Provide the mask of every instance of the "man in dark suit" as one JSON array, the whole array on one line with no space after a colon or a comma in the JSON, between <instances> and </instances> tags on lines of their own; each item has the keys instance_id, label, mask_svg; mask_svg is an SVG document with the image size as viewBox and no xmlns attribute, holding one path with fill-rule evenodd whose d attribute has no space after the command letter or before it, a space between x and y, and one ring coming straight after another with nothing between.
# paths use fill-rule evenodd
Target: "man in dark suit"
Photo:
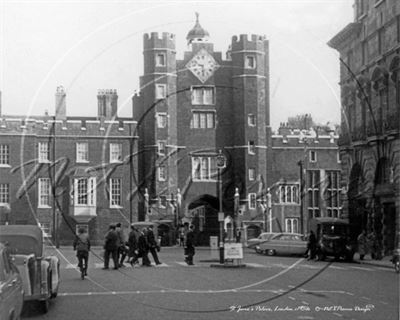
<instances>
[{"instance_id":1,"label":"man in dark suit","mask_svg":"<svg viewBox=\"0 0 400 320\"><path fill-rule=\"evenodd\" d=\"M138 239L138 245L139 257L142 257L142 265L145 266L151 266L150 259L149 261L148 254L149 248L148 246L147 237L145 233L146 232L147 234L147 230L145 227L140 233Z\"/></svg>"},{"instance_id":2,"label":"man in dark suit","mask_svg":"<svg viewBox=\"0 0 400 320\"><path fill-rule=\"evenodd\" d=\"M152 225L150 225L147 230L147 241L149 246L149 250L153 257L154 261L157 264L155 265L160 265L161 263L158 258L157 251L159 248L158 244L155 238Z\"/></svg>"},{"instance_id":3,"label":"man in dark suit","mask_svg":"<svg viewBox=\"0 0 400 320\"><path fill-rule=\"evenodd\" d=\"M189 226L189 230L186 235L185 248L185 262L189 265L194 265L193 260L193 256L195 255L194 238L194 225Z\"/></svg>"},{"instance_id":4,"label":"man in dark suit","mask_svg":"<svg viewBox=\"0 0 400 320\"><path fill-rule=\"evenodd\" d=\"M109 269L109 264L110 254L112 257L114 265L114 269L118 269L119 264L118 261L118 235L116 231L116 226L113 224L111 224L108 231L105 236L104 253L104 265L103 269Z\"/></svg>"}]
</instances>

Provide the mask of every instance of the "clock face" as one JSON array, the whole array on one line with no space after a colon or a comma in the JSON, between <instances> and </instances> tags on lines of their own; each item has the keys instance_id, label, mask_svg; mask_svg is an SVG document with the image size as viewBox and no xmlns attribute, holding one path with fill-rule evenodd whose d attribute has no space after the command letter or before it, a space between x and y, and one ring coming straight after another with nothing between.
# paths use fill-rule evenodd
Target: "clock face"
<instances>
[{"instance_id":1,"label":"clock face","mask_svg":"<svg viewBox=\"0 0 400 320\"><path fill-rule=\"evenodd\" d=\"M205 49L201 49L187 64L186 67L203 83L210 77L212 76L215 71L219 68L219 66L214 59Z\"/></svg>"}]
</instances>

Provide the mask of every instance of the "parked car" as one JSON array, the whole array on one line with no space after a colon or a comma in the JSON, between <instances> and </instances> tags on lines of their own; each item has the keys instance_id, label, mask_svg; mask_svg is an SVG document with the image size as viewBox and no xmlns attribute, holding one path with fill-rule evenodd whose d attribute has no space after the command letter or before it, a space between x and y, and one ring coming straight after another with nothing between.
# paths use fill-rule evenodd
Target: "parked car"
<instances>
[{"instance_id":1,"label":"parked car","mask_svg":"<svg viewBox=\"0 0 400 320\"><path fill-rule=\"evenodd\" d=\"M351 243L350 236L350 225L348 221L343 219L333 218L325 217L327 218L316 218L310 220L310 230L313 230L317 239L317 255L319 260L324 260L328 256L332 256L336 259L344 258L347 261L352 261L355 251L354 247Z\"/></svg>"},{"instance_id":2,"label":"parked car","mask_svg":"<svg viewBox=\"0 0 400 320\"><path fill-rule=\"evenodd\" d=\"M54 256L43 256L43 233L40 227L33 225L6 225L0 227L0 242L7 243L8 245L14 262L17 267L22 279L24 292L24 301L29 301L34 300L38 301L43 312L46 313L49 307L49 300L57 296L60 280L60 263L58 257Z\"/></svg>"},{"instance_id":3,"label":"parked car","mask_svg":"<svg viewBox=\"0 0 400 320\"><path fill-rule=\"evenodd\" d=\"M252 249L256 249L256 245L264 241L269 240L272 236L276 235L276 233L266 232L262 233L257 237L252 239L247 240L247 247ZM257 253L257 250L256 251Z\"/></svg>"},{"instance_id":4,"label":"parked car","mask_svg":"<svg viewBox=\"0 0 400 320\"><path fill-rule=\"evenodd\" d=\"M271 256L276 255L304 255L307 250L307 242L304 236L300 234L294 233L277 233L268 240L260 243L256 246L256 251L259 253L269 255Z\"/></svg>"},{"instance_id":5,"label":"parked car","mask_svg":"<svg viewBox=\"0 0 400 320\"><path fill-rule=\"evenodd\" d=\"M20 315L22 310L24 298L24 293L22 280L17 268L12 261L8 247L0 243L0 319L9 320L15 320L20 319Z\"/></svg>"}]
</instances>

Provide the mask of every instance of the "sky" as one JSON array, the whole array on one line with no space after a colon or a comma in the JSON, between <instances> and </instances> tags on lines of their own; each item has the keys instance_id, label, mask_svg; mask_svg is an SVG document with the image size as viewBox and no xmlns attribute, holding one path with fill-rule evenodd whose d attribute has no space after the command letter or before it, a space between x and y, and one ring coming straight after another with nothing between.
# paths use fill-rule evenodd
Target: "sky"
<instances>
[{"instance_id":1,"label":"sky","mask_svg":"<svg viewBox=\"0 0 400 320\"><path fill-rule=\"evenodd\" d=\"M340 123L339 54L326 43L353 19L353 0L300 0L228 1L224 0L182 1L159 0L155 1L79 0L0 0L0 89L2 93L2 115L43 115L47 109L51 116L55 111L55 91L58 86L63 85L67 94L67 116L97 116L97 89L118 89L118 116L131 117L131 95L140 90L139 78L143 73L143 34L153 32L168 32L176 34L177 58L181 60L184 51L188 51L185 37L195 22L195 12L199 13L201 26L210 33L210 42L214 43L214 51L221 51L224 57L233 35L252 34L265 35L270 44L270 82L271 124L274 130L290 116L309 113L317 123Z\"/></svg>"}]
</instances>

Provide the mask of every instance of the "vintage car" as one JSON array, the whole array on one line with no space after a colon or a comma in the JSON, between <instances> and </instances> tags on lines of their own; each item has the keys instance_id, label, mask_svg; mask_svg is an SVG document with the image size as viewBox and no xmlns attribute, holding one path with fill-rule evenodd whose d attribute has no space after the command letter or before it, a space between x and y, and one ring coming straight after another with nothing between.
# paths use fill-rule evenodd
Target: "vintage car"
<instances>
[{"instance_id":1,"label":"vintage car","mask_svg":"<svg viewBox=\"0 0 400 320\"><path fill-rule=\"evenodd\" d=\"M258 253L269 255L271 256L276 255L304 255L307 250L307 242L302 234L292 233L278 233L273 235L269 240L259 243L255 248Z\"/></svg>"},{"instance_id":2,"label":"vintage car","mask_svg":"<svg viewBox=\"0 0 400 320\"><path fill-rule=\"evenodd\" d=\"M17 268L13 263L8 248L2 244L0 244L0 319L5 320L13 320L20 319L20 315L22 310L23 305L24 293L22 280Z\"/></svg>"},{"instance_id":3,"label":"vintage car","mask_svg":"<svg viewBox=\"0 0 400 320\"><path fill-rule=\"evenodd\" d=\"M323 218L315 218L310 220L310 229L315 233L317 241L317 255L319 260L324 260L327 256L331 256L338 260L338 259L342 258L348 261L352 261L355 251L350 240L350 226L347 220L336 218L325 217Z\"/></svg>"},{"instance_id":4,"label":"vintage car","mask_svg":"<svg viewBox=\"0 0 400 320\"><path fill-rule=\"evenodd\" d=\"M24 293L24 301L30 301L34 300L38 301L43 312L46 313L49 307L49 299L57 297L60 279L59 269L60 263L58 257L54 256L43 257L43 233L39 226L31 225L2 225L0 228L0 242L4 243L8 246L15 264L22 278Z\"/></svg>"},{"instance_id":5,"label":"vintage car","mask_svg":"<svg viewBox=\"0 0 400 320\"><path fill-rule=\"evenodd\" d=\"M260 243L270 239L273 236L277 233L263 232L258 237L247 240L247 248L254 249L256 249L256 246ZM256 251L257 253L257 250Z\"/></svg>"}]
</instances>

